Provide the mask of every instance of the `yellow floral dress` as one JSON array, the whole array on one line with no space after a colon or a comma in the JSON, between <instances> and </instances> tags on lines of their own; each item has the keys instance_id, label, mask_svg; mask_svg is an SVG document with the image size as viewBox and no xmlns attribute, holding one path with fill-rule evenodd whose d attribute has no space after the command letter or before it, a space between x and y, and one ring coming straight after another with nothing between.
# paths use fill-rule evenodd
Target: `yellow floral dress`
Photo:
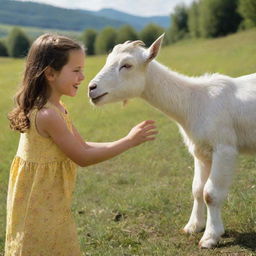
<instances>
[{"instance_id":1,"label":"yellow floral dress","mask_svg":"<svg viewBox=\"0 0 256 256\"><path fill-rule=\"evenodd\" d=\"M71 208L72 195L75 183L77 168L76 164L65 155L50 138L46 138L40 135L37 131L35 123L35 119L38 109L33 109L30 115L30 129L25 133L21 134L18 150L11 167L10 173L7 204L7 224L6 233L5 256L81 256L80 248L75 224L72 217ZM53 108L61 115L70 131L72 132L72 124L68 115L61 112L58 108L48 102L45 107Z\"/></svg>"}]
</instances>

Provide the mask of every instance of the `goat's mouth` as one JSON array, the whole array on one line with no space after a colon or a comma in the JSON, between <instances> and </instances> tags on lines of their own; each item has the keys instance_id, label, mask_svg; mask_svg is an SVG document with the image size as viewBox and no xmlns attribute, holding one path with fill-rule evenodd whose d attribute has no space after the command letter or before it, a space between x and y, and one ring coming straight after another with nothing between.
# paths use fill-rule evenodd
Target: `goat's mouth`
<instances>
[{"instance_id":1,"label":"goat's mouth","mask_svg":"<svg viewBox=\"0 0 256 256\"><path fill-rule=\"evenodd\" d=\"M106 92L96 97L92 98L91 97L91 101L95 104L99 102L104 96L108 94L108 92Z\"/></svg>"}]
</instances>

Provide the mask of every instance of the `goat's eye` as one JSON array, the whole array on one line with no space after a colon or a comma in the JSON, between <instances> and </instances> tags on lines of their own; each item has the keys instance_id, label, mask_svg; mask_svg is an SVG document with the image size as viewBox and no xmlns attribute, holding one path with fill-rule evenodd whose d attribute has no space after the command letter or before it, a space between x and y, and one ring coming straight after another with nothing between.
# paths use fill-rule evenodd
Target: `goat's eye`
<instances>
[{"instance_id":1,"label":"goat's eye","mask_svg":"<svg viewBox=\"0 0 256 256\"><path fill-rule=\"evenodd\" d=\"M123 69L123 68L128 69L129 69L133 66L130 64L123 64L119 69L119 71Z\"/></svg>"}]
</instances>

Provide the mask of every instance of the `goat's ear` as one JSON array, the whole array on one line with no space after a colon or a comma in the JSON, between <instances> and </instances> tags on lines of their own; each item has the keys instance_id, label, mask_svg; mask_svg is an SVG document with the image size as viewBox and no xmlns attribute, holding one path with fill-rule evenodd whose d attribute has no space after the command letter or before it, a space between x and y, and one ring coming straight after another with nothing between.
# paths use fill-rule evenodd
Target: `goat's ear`
<instances>
[{"instance_id":1,"label":"goat's ear","mask_svg":"<svg viewBox=\"0 0 256 256\"><path fill-rule=\"evenodd\" d=\"M159 51L161 47L162 42L165 34L163 34L158 38L156 39L148 49L147 52L147 57L146 62L150 62L152 60L157 56Z\"/></svg>"}]
</instances>

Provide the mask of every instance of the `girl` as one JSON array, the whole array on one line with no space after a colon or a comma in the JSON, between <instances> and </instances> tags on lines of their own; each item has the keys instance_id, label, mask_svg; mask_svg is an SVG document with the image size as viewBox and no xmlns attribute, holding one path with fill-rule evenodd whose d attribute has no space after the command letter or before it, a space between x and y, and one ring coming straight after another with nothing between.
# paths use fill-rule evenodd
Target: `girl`
<instances>
[{"instance_id":1,"label":"girl","mask_svg":"<svg viewBox=\"0 0 256 256\"><path fill-rule=\"evenodd\" d=\"M20 90L15 97L17 106L9 115L11 128L21 133L18 150L11 167L7 203L7 228L6 233L5 256L81 256L75 225L71 213L71 201L75 182L77 165L86 166L98 163L111 158L137 145L155 138L156 131L153 121L144 121L133 128L128 135L117 141L106 143L99 143L85 142L72 124L66 108L60 101L62 95L75 96L84 76L82 72L84 67L84 49L81 45L66 37L48 34L39 37L33 44L28 54L24 76Z\"/></svg>"}]
</instances>

